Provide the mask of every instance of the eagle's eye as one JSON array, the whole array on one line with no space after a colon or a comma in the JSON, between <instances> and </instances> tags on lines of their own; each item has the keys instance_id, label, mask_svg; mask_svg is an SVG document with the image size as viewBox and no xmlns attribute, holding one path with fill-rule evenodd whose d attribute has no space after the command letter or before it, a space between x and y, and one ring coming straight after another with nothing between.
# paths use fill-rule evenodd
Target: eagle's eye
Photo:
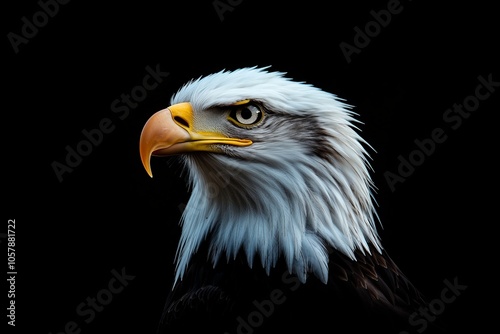
<instances>
[{"instance_id":1,"label":"eagle's eye","mask_svg":"<svg viewBox=\"0 0 500 334\"><path fill-rule=\"evenodd\" d=\"M250 128L255 126L259 124L263 120L264 116L264 112L257 105L248 103L244 105L238 106L231 111L228 118L232 123L240 127L246 128Z\"/></svg>"}]
</instances>

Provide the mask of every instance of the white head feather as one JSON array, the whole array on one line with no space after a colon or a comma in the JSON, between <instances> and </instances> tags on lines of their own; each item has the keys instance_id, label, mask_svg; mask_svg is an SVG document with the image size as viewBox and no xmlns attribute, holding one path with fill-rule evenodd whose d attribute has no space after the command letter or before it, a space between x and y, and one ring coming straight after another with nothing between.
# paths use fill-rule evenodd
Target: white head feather
<instances>
[{"instance_id":1,"label":"white head feather","mask_svg":"<svg viewBox=\"0 0 500 334\"><path fill-rule=\"evenodd\" d=\"M367 159L366 144L356 131L354 115L349 106L336 96L305 83L293 81L280 72L270 72L265 68L252 67L231 71L223 71L190 81L172 97L171 103L191 102L195 113L209 112L211 107L227 105L246 99L257 101L269 111L263 124L253 129L235 129L232 135L252 139L254 143L247 147L225 146L222 154L202 152L183 156L189 175L192 193L182 217L182 231L176 258L176 282L182 278L191 258L205 238L210 235L210 259L215 264L221 257L234 258L239 251L244 251L251 267L254 263L254 257L258 257L263 267L269 272L281 255L286 260L289 270L305 281L309 271L326 283L328 275L328 245L354 259L354 249L370 252L369 243L380 251L381 247L374 220L375 212L372 201L372 186Z\"/></svg>"}]
</instances>

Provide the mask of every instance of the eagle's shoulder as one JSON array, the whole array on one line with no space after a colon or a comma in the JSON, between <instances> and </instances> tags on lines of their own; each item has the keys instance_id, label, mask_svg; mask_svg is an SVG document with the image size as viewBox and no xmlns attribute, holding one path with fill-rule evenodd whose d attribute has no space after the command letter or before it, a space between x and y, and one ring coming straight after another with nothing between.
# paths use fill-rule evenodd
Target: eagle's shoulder
<instances>
[{"instance_id":1,"label":"eagle's shoulder","mask_svg":"<svg viewBox=\"0 0 500 334\"><path fill-rule=\"evenodd\" d=\"M335 251L330 251L330 259L329 263L330 271L329 285L340 288L339 293L343 291L354 292L359 296L365 306L373 309L377 309L407 317L417 309L426 304L425 296L418 290L394 262L385 249L379 251L371 247L369 253L363 253L358 250L355 252L356 260L354 261L343 254Z\"/></svg>"},{"instance_id":2,"label":"eagle's shoulder","mask_svg":"<svg viewBox=\"0 0 500 334\"><path fill-rule=\"evenodd\" d=\"M357 253L357 261L353 261L341 253L334 250L330 251L330 273L328 283L324 284L312 274L304 284L295 276L289 273L286 264L281 261L267 273L257 262L250 268L243 253L227 261L221 261L214 265L209 259L203 246L195 255L182 281L178 282L169 295L162 319L160 333L169 333L199 331L206 333L266 333L283 332L305 326L310 329L319 331L326 326L338 333L360 333L364 331L382 330L387 333L398 333L408 327L408 316L426 303L420 293L402 273L385 251L379 253L375 250L370 254Z\"/></svg>"}]
</instances>

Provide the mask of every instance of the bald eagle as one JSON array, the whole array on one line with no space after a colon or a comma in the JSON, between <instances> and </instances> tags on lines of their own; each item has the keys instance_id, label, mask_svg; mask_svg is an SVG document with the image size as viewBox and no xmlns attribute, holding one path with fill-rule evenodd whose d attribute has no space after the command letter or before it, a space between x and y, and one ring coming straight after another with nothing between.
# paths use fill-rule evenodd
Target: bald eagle
<instances>
[{"instance_id":1,"label":"bald eagle","mask_svg":"<svg viewBox=\"0 0 500 334\"><path fill-rule=\"evenodd\" d=\"M281 72L270 71L268 67L249 67L230 71L224 70L189 81L172 96L170 106L152 115L143 128L139 143L142 162L148 174L152 176L150 156L178 156L187 171L190 197L181 219L181 233L176 254L174 280L160 321L159 332L166 333L198 331L220 333L249 333L284 332L305 324L315 332L322 330L326 319L331 333L354 332L358 330L384 328L387 332L404 330L413 311L425 304L422 296L386 253L377 231L378 220L374 206L374 186L370 176L369 146L358 133L356 115L343 99L307 83L295 81Z\"/></svg>"}]
</instances>

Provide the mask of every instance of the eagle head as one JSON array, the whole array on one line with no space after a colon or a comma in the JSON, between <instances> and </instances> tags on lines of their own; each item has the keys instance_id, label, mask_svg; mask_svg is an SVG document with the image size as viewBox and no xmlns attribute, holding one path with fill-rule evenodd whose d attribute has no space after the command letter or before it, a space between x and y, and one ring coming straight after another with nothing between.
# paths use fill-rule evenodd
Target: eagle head
<instances>
[{"instance_id":1,"label":"eagle head","mask_svg":"<svg viewBox=\"0 0 500 334\"><path fill-rule=\"evenodd\" d=\"M372 198L373 189L365 141L359 136L353 108L335 95L303 82L298 82L286 77L286 73L269 71L265 68L250 67L229 71L225 70L189 81L172 96L169 107L154 114L145 124L140 139L140 156L146 170L151 177L150 156L179 156L188 172L191 195L181 218L182 230L177 250L175 282L182 279L191 258L203 241L208 242L209 258L214 265L219 261L232 259L242 251L251 267L258 260L268 273L280 257L284 259L289 271L295 274L303 283L311 272L324 282L328 279L328 249L335 249L355 260L355 250L368 253L373 249L380 251L381 247L375 224L375 213Z\"/></svg>"}]
</instances>

